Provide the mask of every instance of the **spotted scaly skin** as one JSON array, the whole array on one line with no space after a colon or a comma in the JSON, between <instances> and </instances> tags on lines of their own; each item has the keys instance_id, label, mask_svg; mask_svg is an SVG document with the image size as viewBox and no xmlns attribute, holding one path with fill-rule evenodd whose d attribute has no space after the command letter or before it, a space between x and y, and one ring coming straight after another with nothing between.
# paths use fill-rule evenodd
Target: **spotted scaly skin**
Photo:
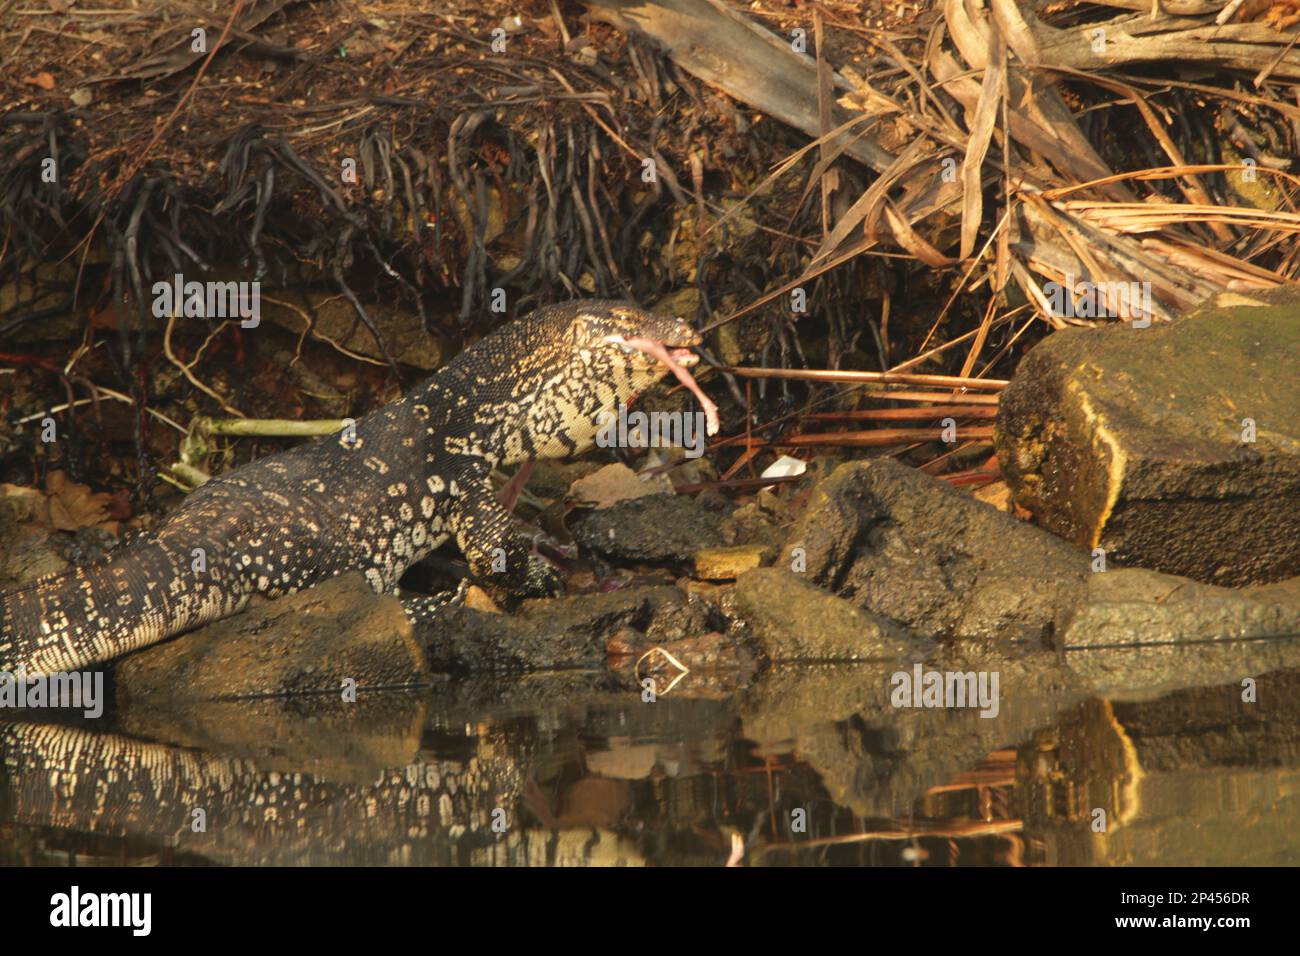
<instances>
[{"instance_id":1,"label":"spotted scaly skin","mask_svg":"<svg viewBox=\"0 0 1300 956\"><path fill-rule=\"evenodd\" d=\"M184 851L239 865L384 865L398 861L442 866L496 844L500 836L492 830L493 814L500 807L514 821L529 762L500 741L469 741L469 756L458 758L421 754L408 764L384 768L370 781L341 781L309 772L283 771L259 765L257 760L52 724L6 723L0 719L0 825L51 827L61 831L144 838L173 837ZM202 809L205 829L194 830L194 809Z\"/></svg>"},{"instance_id":2,"label":"spotted scaly skin","mask_svg":"<svg viewBox=\"0 0 1300 956\"><path fill-rule=\"evenodd\" d=\"M451 537L467 559L472 576L500 601L557 593L560 582L516 531L488 481L492 468L579 454L594 445L601 413L629 401L668 373L662 362L619 343L618 338L651 339L677 346L698 345L699 334L676 318L652 315L626 302L588 301L544 307L480 340L400 400L356 421L354 428L242 466L201 486L159 525L100 562L45 577L27 587L0 596L0 671L33 675L67 671L106 661L242 609L255 592L275 599L346 571L360 570L377 592L394 594L403 572Z\"/></svg>"}]
</instances>

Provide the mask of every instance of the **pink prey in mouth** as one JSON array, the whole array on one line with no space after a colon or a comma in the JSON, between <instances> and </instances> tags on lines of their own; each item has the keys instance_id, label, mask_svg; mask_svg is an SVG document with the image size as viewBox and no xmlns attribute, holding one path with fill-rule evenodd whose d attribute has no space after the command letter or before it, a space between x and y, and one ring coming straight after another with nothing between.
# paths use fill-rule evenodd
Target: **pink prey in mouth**
<instances>
[{"instance_id":1,"label":"pink prey in mouth","mask_svg":"<svg viewBox=\"0 0 1300 956\"><path fill-rule=\"evenodd\" d=\"M644 353L662 362L687 389L697 398L706 415L706 432L710 437L720 430L717 406L702 390L687 368L698 363L698 356L688 348L675 348L670 351L660 340L637 337L630 338L619 335L609 335L606 340Z\"/></svg>"}]
</instances>

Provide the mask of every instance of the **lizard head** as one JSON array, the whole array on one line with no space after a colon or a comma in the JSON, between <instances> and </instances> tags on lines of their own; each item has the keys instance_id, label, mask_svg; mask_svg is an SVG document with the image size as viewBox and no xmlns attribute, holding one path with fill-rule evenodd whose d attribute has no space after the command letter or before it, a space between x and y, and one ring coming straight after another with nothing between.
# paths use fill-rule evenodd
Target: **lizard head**
<instances>
[{"instance_id":1,"label":"lizard head","mask_svg":"<svg viewBox=\"0 0 1300 956\"><path fill-rule=\"evenodd\" d=\"M626 402L671 372L697 397L706 415L708 435L718 431L717 408L700 388L688 370L699 362L699 358L691 348L703 343L700 333L682 319L648 312L629 303L588 303L575 318L579 348L596 356L599 364L623 372L615 376L618 401Z\"/></svg>"},{"instance_id":2,"label":"lizard head","mask_svg":"<svg viewBox=\"0 0 1300 956\"><path fill-rule=\"evenodd\" d=\"M499 461L508 465L530 458L559 458L581 453L598 441L601 425L670 373L694 394L704 414L703 431L710 436L718 431L718 409L697 384L688 369L700 361L691 348L702 344L702 336L682 319L649 312L627 301L583 300L546 306L503 328L453 360L470 379L468 385L481 393L472 420L464 424L469 431L486 419L483 395L499 393L502 406L500 444L506 448Z\"/></svg>"},{"instance_id":3,"label":"lizard head","mask_svg":"<svg viewBox=\"0 0 1300 956\"><path fill-rule=\"evenodd\" d=\"M586 307L576 316L575 324L578 328L579 345L592 350L623 356L623 361L640 371L655 371L657 378L667 374L670 369L659 359L637 343L659 343L677 364L687 367L695 365L699 360L691 348L703 343L700 334L685 321L676 317L649 312L627 303L585 303Z\"/></svg>"}]
</instances>

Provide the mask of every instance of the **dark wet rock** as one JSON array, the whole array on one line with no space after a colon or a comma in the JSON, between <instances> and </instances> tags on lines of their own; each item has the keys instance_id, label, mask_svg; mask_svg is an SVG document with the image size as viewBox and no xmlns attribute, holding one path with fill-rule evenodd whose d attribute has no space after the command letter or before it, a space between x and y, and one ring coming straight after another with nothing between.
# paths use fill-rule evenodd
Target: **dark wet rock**
<instances>
[{"instance_id":1,"label":"dark wet rock","mask_svg":"<svg viewBox=\"0 0 1300 956\"><path fill-rule=\"evenodd\" d=\"M659 642L681 641L713 631L727 628L729 621L714 605L697 596L690 595L677 588L670 588L675 594L666 595L666 599L657 604L652 617L645 630L648 637Z\"/></svg>"},{"instance_id":2,"label":"dark wet rock","mask_svg":"<svg viewBox=\"0 0 1300 956\"><path fill-rule=\"evenodd\" d=\"M162 706L193 708L202 702L244 700L272 695L293 697L292 713L334 717L359 705L368 689L426 686L443 680L445 673L502 673L605 666L607 640L624 628L648 642L671 642L715 632L728 626L726 618L711 605L672 586L631 587L611 592L525 602L513 616L461 607L443 609L431 624L412 626L396 598L375 594L360 576L346 575L277 601L259 601L243 613L125 658L117 667L118 702L123 709ZM230 710L233 724L263 721L284 710L279 702L263 709ZM360 693L355 703L343 700L344 680L353 679Z\"/></svg>"},{"instance_id":3,"label":"dark wet rock","mask_svg":"<svg viewBox=\"0 0 1300 956\"><path fill-rule=\"evenodd\" d=\"M496 614L462 607L442 609L436 622L416 628L420 641L425 645L429 666L442 671L525 671L555 668L602 667L606 659L606 640L625 627L643 633L672 631L671 619L707 611L691 612L687 595L673 586L627 588L605 593L575 595L552 600L525 601L514 615Z\"/></svg>"},{"instance_id":4,"label":"dark wet rock","mask_svg":"<svg viewBox=\"0 0 1300 956\"><path fill-rule=\"evenodd\" d=\"M778 569L797 561L793 548L804 547L807 578L869 612L889 618L917 634L980 641L994 648L1021 641L1031 646L1049 645L1067 651L1067 664L1099 690L1184 685L1189 678L1221 679L1226 667L1245 665L1261 669L1294 665L1294 653L1282 645L1270 646L1266 639L1300 632L1300 581L1233 590L1147 570L1114 567L1094 573L1090 555L1044 531L1016 520L892 459L844 465L814 491L806 515L778 560Z\"/></svg>"},{"instance_id":5,"label":"dark wet rock","mask_svg":"<svg viewBox=\"0 0 1300 956\"><path fill-rule=\"evenodd\" d=\"M123 543L123 539L112 532L103 528L90 527L80 529L71 533L53 533L50 538L50 546L68 565L77 566L88 564L103 558Z\"/></svg>"},{"instance_id":6,"label":"dark wet rock","mask_svg":"<svg viewBox=\"0 0 1300 956\"><path fill-rule=\"evenodd\" d=\"M1088 549L1102 547L1115 562L1185 575L1209 583L1237 585L1283 579L1300 573L1300 362L1300 293L1280 290L1271 293L1227 294L1180 320L1143 329L1117 324L1098 329L1069 328L1053 334L1029 353L1001 397L995 434L999 460L1017 500L1049 528ZM1255 430L1254 442L1245 440L1250 422Z\"/></svg>"},{"instance_id":7,"label":"dark wet rock","mask_svg":"<svg viewBox=\"0 0 1300 956\"><path fill-rule=\"evenodd\" d=\"M808 496L815 487L828 478L845 462L842 458L824 454L815 456L805 462L805 472L795 481L786 487L793 487L793 492L789 494L789 499L796 502L802 499L805 503Z\"/></svg>"},{"instance_id":8,"label":"dark wet rock","mask_svg":"<svg viewBox=\"0 0 1300 956\"><path fill-rule=\"evenodd\" d=\"M1151 645L1203 640L1217 635L1222 640L1257 639L1300 634L1300 579L1266 588L1224 588L1139 569L1120 569L1090 576L1082 600L1066 609L1057 625L1055 643L1067 649L1094 646Z\"/></svg>"},{"instance_id":9,"label":"dark wet rock","mask_svg":"<svg viewBox=\"0 0 1300 956\"><path fill-rule=\"evenodd\" d=\"M735 609L768 658L775 662L811 662L876 660L923 655L931 645L912 637L894 623L863 610L788 571L775 568L759 568L743 574L735 585Z\"/></svg>"},{"instance_id":10,"label":"dark wet rock","mask_svg":"<svg viewBox=\"0 0 1300 956\"><path fill-rule=\"evenodd\" d=\"M788 526L793 522L789 496L779 498L773 495L761 493L753 501L739 507L723 520L722 529L725 544L729 546L758 545L765 549L765 561L776 554L788 533Z\"/></svg>"},{"instance_id":11,"label":"dark wet rock","mask_svg":"<svg viewBox=\"0 0 1300 956\"><path fill-rule=\"evenodd\" d=\"M607 558L637 562L686 562L699 549L723 544L722 523L732 506L718 499L696 500L684 495L654 495L622 502L590 514L573 528L574 536L583 547Z\"/></svg>"},{"instance_id":12,"label":"dark wet rock","mask_svg":"<svg viewBox=\"0 0 1300 956\"><path fill-rule=\"evenodd\" d=\"M209 700L318 692L341 701L345 680L352 679L360 689L429 683L434 677L398 599L374 594L359 572L334 578L310 589L273 601L261 601L239 614L127 657L117 667L118 700L124 708L140 701L179 700Z\"/></svg>"},{"instance_id":13,"label":"dark wet rock","mask_svg":"<svg viewBox=\"0 0 1300 956\"><path fill-rule=\"evenodd\" d=\"M716 464L708 457L687 458L684 454L663 455L662 451L681 453L681 449L675 446L673 448L661 450L660 456L673 462L672 466L665 474L673 487L690 486L718 480Z\"/></svg>"},{"instance_id":14,"label":"dark wet rock","mask_svg":"<svg viewBox=\"0 0 1300 956\"><path fill-rule=\"evenodd\" d=\"M1019 521L923 473L887 458L844 464L813 490L806 513L777 559L777 566L797 569L803 560L807 579L873 614L884 616L918 634L1035 643L1048 636L1058 608L1069 605L1081 591L1090 566L1087 554L1049 533Z\"/></svg>"},{"instance_id":15,"label":"dark wet rock","mask_svg":"<svg viewBox=\"0 0 1300 956\"><path fill-rule=\"evenodd\" d=\"M1284 639L1300 636L1300 578L1273 585L1236 589L1219 587L1142 569L1121 569L1090 575L1079 601L1063 608L1055 627L1054 644L1067 652L1067 665L1099 690L1184 686L1300 665L1300 641Z\"/></svg>"},{"instance_id":16,"label":"dark wet rock","mask_svg":"<svg viewBox=\"0 0 1300 956\"><path fill-rule=\"evenodd\" d=\"M1190 685L1238 680L1283 668L1300 668L1300 638L1196 641L1161 645L1135 645L1075 648L1064 654L1065 665L1095 692L1101 694L1147 694Z\"/></svg>"}]
</instances>

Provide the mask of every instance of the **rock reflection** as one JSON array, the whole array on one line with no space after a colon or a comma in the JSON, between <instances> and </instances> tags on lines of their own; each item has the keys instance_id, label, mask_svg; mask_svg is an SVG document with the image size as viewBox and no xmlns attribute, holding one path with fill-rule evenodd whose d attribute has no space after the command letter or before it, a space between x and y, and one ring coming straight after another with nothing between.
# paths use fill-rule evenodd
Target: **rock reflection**
<instances>
[{"instance_id":1,"label":"rock reflection","mask_svg":"<svg viewBox=\"0 0 1300 956\"><path fill-rule=\"evenodd\" d=\"M179 712L137 708L118 714L113 727L16 721L0 724L0 862L34 864L152 863L262 865L724 865L739 839L745 865L956 865L1293 863L1300 859L1300 669L1283 669L1253 677L1256 702L1243 701L1243 661L1198 673L1199 688L1134 690L1085 684L1066 663L1074 654L1035 653L1000 659L972 648L948 651L934 666L999 670L1002 704L994 720L973 709L893 707L888 682L900 664L777 667L725 696L709 685L693 698L690 682L650 704L597 670L449 682L427 691L365 695L351 707L320 698L203 703ZM1293 653L1271 645L1261 659L1272 663ZM1082 670L1118 674L1121 659Z\"/></svg>"}]
</instances>

